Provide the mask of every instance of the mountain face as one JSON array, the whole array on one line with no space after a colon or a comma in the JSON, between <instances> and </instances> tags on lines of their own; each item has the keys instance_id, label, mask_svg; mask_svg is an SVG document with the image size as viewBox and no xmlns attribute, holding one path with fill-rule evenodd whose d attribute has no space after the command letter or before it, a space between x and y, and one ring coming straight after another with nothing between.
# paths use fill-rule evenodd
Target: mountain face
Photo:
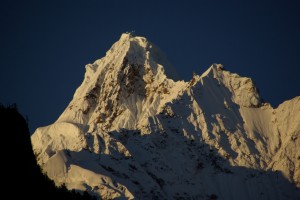
<instances>
[{"instance_id":1,"label":"mountain face","mask_svg":"<svg viewBox=\"0 0 300 200\"><path fill-rule=\"evenodd\" d=\"M34 150L39 164L47 175L59 185L64 183L70 189L84 190L103 199L257 199L295 199L300 197L300 97L284 102L275 109L269 104L262 101L257 89L250 78L243 77L225 70L221 64L214 64L201 75L194 75L189 82L179 81L177 75L160 50L144 38L123 34L107 53L105 57L87 65L83 83L76 91L72 100L66 109L54 124L37 129L31 138Z\"/></svg>"}]
</instances>

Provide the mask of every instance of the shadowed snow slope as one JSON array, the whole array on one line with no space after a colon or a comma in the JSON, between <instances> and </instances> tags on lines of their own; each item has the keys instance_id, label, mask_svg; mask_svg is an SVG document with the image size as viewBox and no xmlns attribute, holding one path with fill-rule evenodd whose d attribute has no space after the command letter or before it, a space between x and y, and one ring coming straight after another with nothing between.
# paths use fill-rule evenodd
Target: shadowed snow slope
<instances>
[{"instance_id":1,"label":"shadowed snow slope","mask_svg":"<svg viewBox=\"0 0 300 200\"><path fill-rule=\"evenodd\" d=\"M179 81L174 71L159 49L144 38L123 34L118 42L113 45L104 58L87 65L83 83L76 91L72 100L66 109L54 124L37 129L31 138L38 162L51 179L59 185L65 183L69 189L85 190L104 199L122 198L128 199L294 199L300 196L300 96L285 102L275 109L262 101L258 92L251 79L227 71L219 64L214 64L200 76L194 75L190 82Z\"/></svg>"}]
</instances>

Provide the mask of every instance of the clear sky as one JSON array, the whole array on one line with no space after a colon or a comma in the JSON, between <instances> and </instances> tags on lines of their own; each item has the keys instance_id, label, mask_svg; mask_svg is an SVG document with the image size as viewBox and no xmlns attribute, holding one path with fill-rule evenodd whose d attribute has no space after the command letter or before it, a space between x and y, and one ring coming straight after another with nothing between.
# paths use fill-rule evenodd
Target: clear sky
<instances>
[{"instance_id":1,"label":"clear sky","mask_svg":"<svg viewBox=\"0 0 300 200\"><path fill-rule=\"evenodd\" d=\"M59 117L70 101L76 89L82 82L85 70L85 64L90 63L99 58L103 57L112 44L117 41L122 33L129 31L135 31L136 35L144 36L157 45L162 49L184 80L189 80L194 72L201 74L213 63L221 63L230 71L252 78L256 84L264 100L271 103L275 107L283 101L300 95L300 0L209 0L187 1L136 1L132 0L128 1L66 0L30 0L26 1L18 0L3 0L0 4L0 22L1 26L0 37L1 64L0 69L0 102L5 104L16 102L22 114L29 116L30 128L33 132L37 127L51 124Z\"/></svg>"}]
</instances>

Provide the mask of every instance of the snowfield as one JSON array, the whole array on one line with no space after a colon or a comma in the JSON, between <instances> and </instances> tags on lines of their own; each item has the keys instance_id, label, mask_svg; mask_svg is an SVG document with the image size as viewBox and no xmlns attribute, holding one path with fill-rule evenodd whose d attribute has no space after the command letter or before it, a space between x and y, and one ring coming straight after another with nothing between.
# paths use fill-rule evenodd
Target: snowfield
<instances>
[{"instance_id":1,"label":"snowfield","mask_svg":"<svg viewBox=\"0 0 300 200\"><path fill-rule=\"evenodd\" d=\"M106 56L86 66L86 72L81 86L77 89L71 102L55 123L46 127L38 128L31 138L37 161L47 175L59 185L64 183L70 189L84 190L103 199L250 199L300 199L300 97L289 100L274 108L268 103L263 102L252 80L227 71L219 64L214 64L200 76L195 74L189 82L179 80L178 76L161 51L144 37L139 37L128 34L122 34L121 38L107 51Z\"/></svg>"}]
</instances>

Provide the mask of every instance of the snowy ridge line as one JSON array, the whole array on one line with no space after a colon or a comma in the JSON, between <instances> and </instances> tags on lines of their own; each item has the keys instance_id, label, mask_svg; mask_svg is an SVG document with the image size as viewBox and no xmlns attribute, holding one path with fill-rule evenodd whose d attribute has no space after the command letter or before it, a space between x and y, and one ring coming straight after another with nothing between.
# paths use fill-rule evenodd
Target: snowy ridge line
<instances>
[{"instance_id":1,"label":"snowy ridge line","mask_svg":"<svg viewBox=\"0 0 300 200\"><path fill-rule=\"evenodd\" d=\"M31 138L38 162L47 175L59 185L64 183L70 189L84 190L103 199L232 199L294 199L300 195L300 96L284 102L275 109L270 104L263 102L252 80L227 71L221 64L214 64L200 76L195 74L189 82L179 80L177 74L161 51L144 37L134 36L126 33L107 51L106 56L86 66L86 72L82 83L75 93L72 101L54 124L37 129Z\"/></svg>"}]
</instances>

